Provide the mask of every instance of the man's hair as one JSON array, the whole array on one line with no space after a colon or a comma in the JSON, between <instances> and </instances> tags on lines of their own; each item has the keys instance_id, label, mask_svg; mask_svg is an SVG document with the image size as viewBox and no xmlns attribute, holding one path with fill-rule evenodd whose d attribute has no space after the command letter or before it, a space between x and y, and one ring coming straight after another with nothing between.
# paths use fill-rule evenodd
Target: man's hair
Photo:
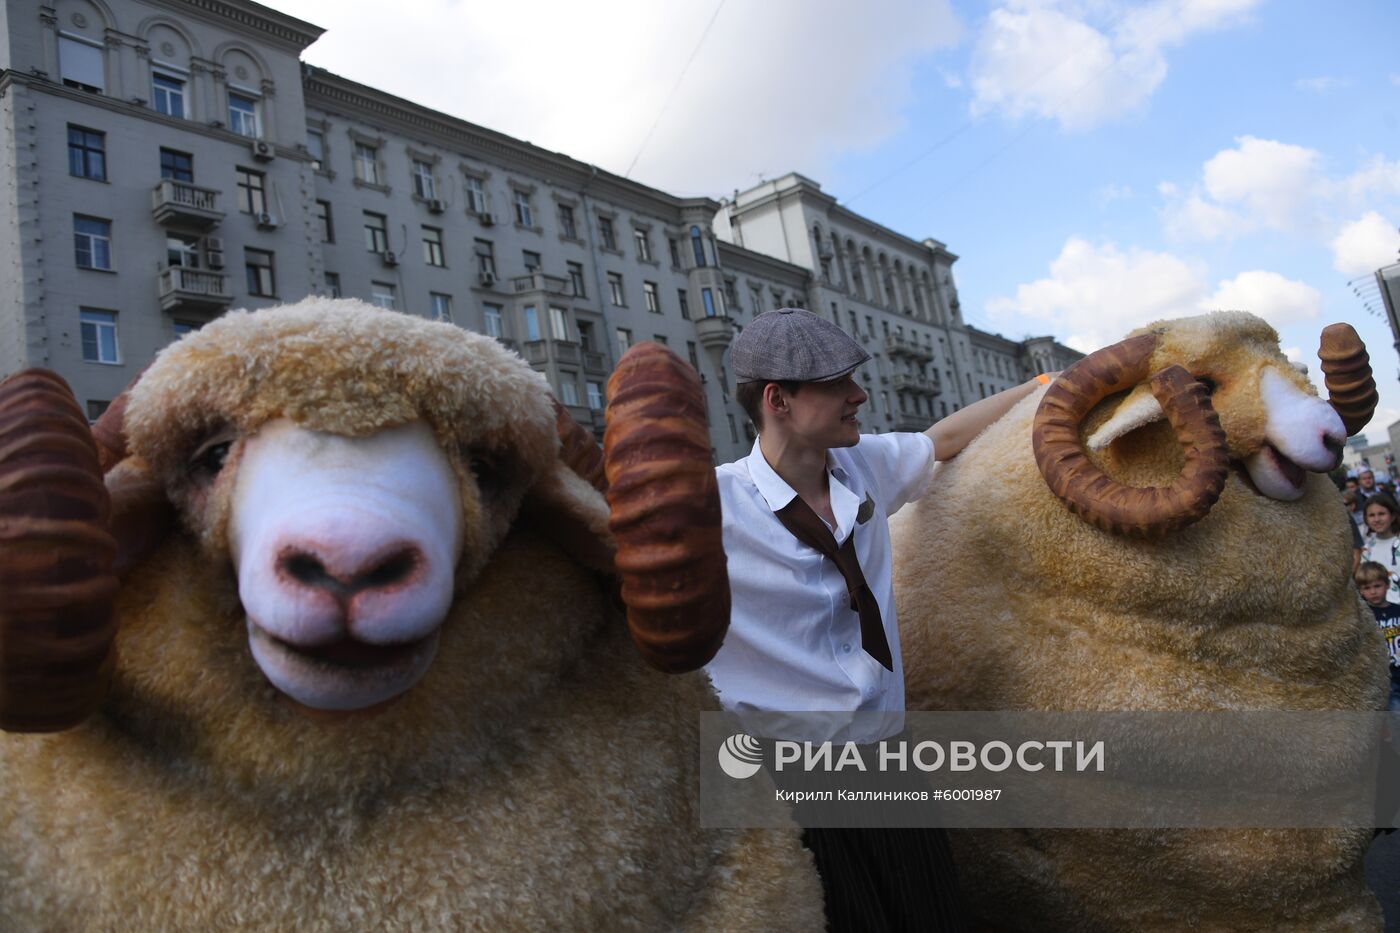
<instances>
[{"instance_id":1,"label":"man's hair","mask_svg":"<svg viewBox=\"0 0 1400 933\"><path fill-rule=\"evenodd\" d=\"M1354 579L1358 587L1366 584L1384 581L1388 583L1390 578L1388 570L1383 564L1373 561L1364 561L1358 567Z\"/></svg>"},{"instance_id":2,"label":"man's hair","mask_svg":"<svg viewBox=\"0 0 1400 933\"><path fill-rule=\"evenodd\" d=\"M735 398L753 423L756 429L761 431L763 427L762 414L764 388L771 382L775 383L787 394L796 395L803 382L788 380L755 380L738 384L735 390Z\"/></svg>"}]
</instances>

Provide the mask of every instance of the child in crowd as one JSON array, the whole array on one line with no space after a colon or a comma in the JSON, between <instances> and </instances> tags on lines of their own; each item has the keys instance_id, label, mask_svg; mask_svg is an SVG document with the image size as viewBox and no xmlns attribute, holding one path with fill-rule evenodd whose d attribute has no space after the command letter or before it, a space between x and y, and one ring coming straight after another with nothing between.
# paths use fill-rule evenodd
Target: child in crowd
<instances>
[{"instance_id":1,"label":"child in crowd","mask_svg":"<svg viewBox=\"0 0 1400 933\"><path fill-rule=\"evenodd\" d=\"M1377 492L1365 501L1364 512L1367 529L1362 547L1361 560L1377 562L1385 568L1389 575L1391 583L1387 596L1388 602L1400 604L1400 506L1392 496L1383 492Z\"/></svg>"},{"instance_id":2,"label":"child in crowd","mask_svg":"<svg viewBox=\"0 0 1400 933\"><path fill-rule=\"evenodd\" d=\"M1372 561L1366 561L1361 564L1354 578L1360 592L1375 616L1376 623L1386 644L1389 657L1391 684L1388 708L1393 712L1400 711L1400 606L1387 601L1387 594L1391 587L1391 575L1382 564Z\"/></svg>"}]
</instances>

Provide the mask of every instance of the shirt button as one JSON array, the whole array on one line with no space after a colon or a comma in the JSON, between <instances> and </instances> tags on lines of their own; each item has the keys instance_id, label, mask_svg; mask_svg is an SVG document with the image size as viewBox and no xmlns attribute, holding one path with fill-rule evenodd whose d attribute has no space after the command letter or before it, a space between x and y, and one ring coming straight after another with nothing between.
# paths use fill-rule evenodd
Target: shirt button
<instances>
[{"instance_id":1,"label":"shirt button","mask_svg":"<svg viewBox=\"0 0 1400 933\"><path fill-rule=\"evenodd\" d=\"M852 650L852 645L849 643L842 643L841 650L845 653L849 654Z\"/></svg>"}]
</instances>

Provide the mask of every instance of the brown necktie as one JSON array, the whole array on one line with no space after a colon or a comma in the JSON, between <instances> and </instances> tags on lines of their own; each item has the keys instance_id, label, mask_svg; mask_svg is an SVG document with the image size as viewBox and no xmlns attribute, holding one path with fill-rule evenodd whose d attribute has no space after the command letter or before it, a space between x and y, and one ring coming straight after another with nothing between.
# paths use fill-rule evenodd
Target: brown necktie
<instances>
[{"instance_id":1,"label":"brown necktie","mask_svg":"<svg viewBox=\"0 0 1400 933\"><path fill-rule=\"evenodd\" d=\"M892 671L892 655L883 627L877 599L870 590L856 556L853 531L839 548L833 534L825 523L801 497L795 497L788 505L776 511L775 516L797 539L832 560L844 578L847 588L851 609L859 614L862 644L864 650L887 669Z\"/></svg>"}]
</instances>

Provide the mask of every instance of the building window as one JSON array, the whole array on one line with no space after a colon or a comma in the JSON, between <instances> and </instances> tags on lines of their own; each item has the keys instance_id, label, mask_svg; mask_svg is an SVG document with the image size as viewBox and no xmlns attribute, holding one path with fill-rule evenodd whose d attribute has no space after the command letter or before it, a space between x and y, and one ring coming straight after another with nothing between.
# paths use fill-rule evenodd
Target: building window
<instances>
[{"instance_id":1,"label":"building window","mask_svg":"<svg viewBox=\"0 0 1400 933\"><path fill-rule=\"evenodd\" d=\"M667 336L660 334L653 334L653 341L662 346L669 346L669 339Z\"/></svg>"},{"instance_id":2,"label":"building window","mask_svg":"<svg viewBox=\"0 0 1400 933\"><path fill-rule=\"evenodd\" d=\"M174 335L179 338L199 330L202 324L197 321L183 320L177 319L173 321L172 328Z\"/></svg>"},{"instance_id":3,"label":"building window","mask_svg":"<svg viewBox=\"0 0 1400 933\"><path fill-rule=\"evenodd\" d=\"M646 262L652 261L652 256L648 232L639 228L634 228L634 237L638 260Z\"/></svg>"},{"instance_id":4,"label":"building window","mask_svg":"<svg viewBox=\"0 0 1400 933\"><path fill-rule=\"evenodd\" d=\"M375 282L372 285L372 303L386 310L397 310L396 287L391 283Z\"/></svg>"},{"instance_id":5,"label":"building window","mask_svg":"<svg viewBox=\"0 0 1400 933\"><path fill-rule=\"evenodd\" d=\"M356 180L370 184L380 185L380 179L377 147L357 142L354 148L353 162Z\"/></svg>"},{"instance_id":6,"label":"building window","mask_svg":"<svg viewBox=\"0 0 1400 933\"><path fill-rule=\"evenodd\" d=\"M85 308L80 308L80 323L82 355L84 361L97 363L112 364L120 364L118 347L115 312Z\"/></svg>"},{"instance_id":7,"label":"building window","mask_svg":"<svg viewBox=\"0 0 1400 933\"><path fill-rule=\"evenodd\" d=\"M267 205L265 189L265 178L263 173L245 169L237 168L236 173L239 195L240 211L254 215L267 213Z\"/></svg>"},{"instance_id":8,"label":"building window","mask_svg":"<svg viewBox=\"0 0 1400 933\"><path fill-rule=\"evenodd\" d=\"M273 254L267 251L249 248L245 248L245 263L247 282L247 290L250 295L262 297L276 297Z\"/></svg>"},{"instance_id":9,"label":"building window","mask_svg":"<svg viewBox=\"0 0 1400 933\"><path fill-rule=\"evenodd\" d=\"M478 270L481 276L489 276L494 279L496 275L496 267L494 261L494 249L491 241L477 239L475 243L475 251L478 262Z\"/></svg>"},{"instance_id":10,"label":"building window","mask_svg":"<svg viewBox=\"0 0 1400 933\"><path fill-rule=\"evenodd\" d=\"M625 307L625 299L622 274L615 272L608 272L607 275L612 305L620 307Z\"/></svg>"},{"instance_id":11,"label":"building window","mask_svg":"<svg viewBox=\"0 0 1400 933\"><path fill-rule=\"evenodd\" d=\"M574 262L567 262L569 279L573 290L573 296L579 298L586 298L586 290L582 264Z\"/></svg>"},{"instance_id":12,"label":"building window","mask_svg":"<svg viewBox=\"0 0 1400 933\"><path fill-rule=\"evenodd\" d=\"M486 213L486 199L484 185L482 179L467 174L464 178L464 186L467 202L467 210L471 213L480 215Z\"/></svg>"},{"instance_id":13,"label":"building window","mask_svg":"<svg viewBox=\"0 0 1400 933\"><path fill-rule=\"evenodd\" d=\"M594 349L592 324L584 321L577 322L578 340L581 349L590 353Z\"/></svg>"},{"instance_id":14,"label":"building window","mask_svg":"<svg viewBox=\"0 0 1400 933\"><path fill-rule=\"evenodd\" d=\"M447 322L452 322L452 300L450 294L430 293L431 309L431 318L436 321Z\"/></svg>"},{"instance_id":15,"label":"building window","mask_svg":"<svg viewBox=\"0 0 1400 933\"><path fill-rule=\"evenodd\" d=\"M540 270L542 263L541 257L538 252L527 250L523 250L522 255L524 267L528 273L533 273Z\"/></svg>"},{"instance_id":16,"label":"building window","mask_svg":"<svg viewBox=\"0 0 1400 933\"><path fill-rule=\"evenodd\" d=\"M559 379L561 394L561 402L567 406L575 406L579 404L575 374L561 371Z\"/></svg>"},{"instance_id":17,"label":"building window","mask_svg":"<svg viewBox=\"0 0 1400 933\"><path fill-rule=\"evenodd\" d=\"M577 232L573 207L569 205L561 205L559 207L559 218L562 235L571 239L577 239Z\"/></svg>"},{"instance_id":18,"label":"building window","mask_svg":"<svg viewBox=\"0 0 1400 933\"><path fill-rule=\"evenodd\" d=\"M632 330L624 328L616 328L615 333L619 360L632 345Z\"/></svg>"},{"instance_id":19,"label":"building window","mask_svg":"<svg viewBox=\"0 0 1400 933\"><path fill-rule=\"evenodd\" d=\"M651 313L660 314L661 310L659 303L659 297L656 283L644 281L643 286L644 296L646 309Z\"/></svg>"},{"instance_id":20,"label":"building window","mask_svg":"<svg viewBox=\"0 0 1400 933\"><path fill-rule=\"evenodd\" d=\"M183 119L185 115L185 81L162 72L153 72L152 106L157 112Z\"/></svg>"},{"instance_id":21,"label":"building window","mask_svg":"<svg viewBox=\"0 0 1400 933\"><path fill-rule=\"evenodd\" d=\"M692 341L687 341L687 347L689 362L698 374L700 370L696 343Z\"/></svg>"},{"instance_id":22,"label":"building window","mask_svg":"<svg viewBox=\"0 0 1400 933\"><path fill-rule=\"evenodd\" d=\"M420 198L431 200L437 198L433 166L430 162L414 159L412 163L412 176L414 192Z\"/></svg>"},{"instance_id":23,"label":"building window","mask_svg":"<svg viewBox=\"0 0 1400 933\"><path fill-rule=\"evenodd\" d=\"M82 268L112 271L111 247L111 224L109 220L74 214L74 236L76 264Z\"/></svg>"},{"instance_id":24,"label":"building window","mask_svg":"<svg viewBox=\"0 0 1400 933\"><path fill-rule=\"evenodd\" d=\"M167 255L166 260L169 267L196 269L200 267L200 238L190 235L175 233L167 233Z\"/></svg>"},{"instance_id":25,"label":"building window","mask_svg":"<svg viewBox=\"0 0 1400 933\"><path fill-rule=\"evenodd\" d=\"M571 337L566 309L556 306L549 307L551 334L554 340L569 341Z\"/></svg>"},{"instance_id":26,"label":"building window","mask_svg":"<svg viewBox=\"0 0 1400 933\"><path fill-rule=\"evenodd\" d=\"M485 333L493 338L504 339L503 314L502 306L494 304L483 304L483 312Z\"/></svg>"},{"instance_id":27,"label":"building window","mask_svg":"<svg viewBox=\"0 0 1400 933\"><path fill-rule=\"evenodd\" d=\"M239 135L252 138L260 137L257 98L230 91L228 97L229 129Z\"/></svg>"},{"instance_id":28,"label":"building window","mask_svg":"<svg viewBox=\"0 0 1400 933\"><path fill-rule=\"evenodd\" d=\"M334 243L334 236L332 217L332 210L330 202L321 200L316 200L316 214L321 232L321 241L327 243Z\"/></svg>"},{"instance_id":29,"label":"building window","mask_svg":"<svg viewBox=\"0 0 1400 933\"><path fill-rule=\"evenodd\" d=\"M525 325L525 333L527 341L537 341L541 339L541 333L539 325L537 310L534 305L528 305L523 310Z\"/></svg>"},{"instance_id":30,"label":"building window","mask_svg":"<svg viewBox=\"0 0 1400 933\"><path fill-rule=\"evenodd\" d=\"M587 403L589 408L594 411L601 411L604 407L604 402L603 389L601 383L591 381L586 382Z\"/></svg>"},{"instance_id":31,"label":"building window","mask_svg":"<svg viewBox=\"0 0 1400 933\"><path fill-rule=\"evenodd\" d=\"M319 171L324 168L325 160L325 149L324 134L322 130L317 128L307 128L307 150L312 159L312 169Z\"/></svg>"},{"instance_id":32,"label":"building window","mask_svg":"<svg viewBox=\"0 0 1400 933\"><path fill-rule=\"evenodd\" d=\"M105 89L105 58L103 48L78 39L60 35L58 39L59 63L62 83L67 86L94 93L103 93Z\"/></svg>"},{"instance_id":33,"label":"building window","mask_svg":"<svg viewBox=\"0 0 1400 933\"><path fill-rule=\"evenodd\" d=\"M714 317L718 314L715 303L713 292L712 288L706 287L702 289L702 301L705 317Z\"/></svg>"},{"instance_id":34,"label":"building window","mask_svg":"<svg viewBox=\"0 0 1400 933\"><path fill-rule=\"evenodd\" d=\"M515 221L518 225L526 227L533 227L533 214L530 196L528 192L516 189L513 194L513 200L515 215Z\"/></svg>"},{"instance_id":35,"label":"building window","mask_svg":"<svg viewBox=\"0 0 1400 933\"><path fill-rule=\"evenodd\" d=\"M69 173L74 176L102 181L106 181L105 160L105 133L69 125L68 130Z\"/></svg>"},{"instance_id":36,"label":"building window","mask_svg":"<svg viewBox=\"0 0 1400 933\"><path fill-rule=\"evenodd\" d=\"M383 253L389 250L387 234L387 219L385 215L372 212L364 211L364 226L367 250L374 253Z\"/></svg>"},{"instance_id":37,"label":"building window","mask_svg":"<svg viewBox=\"0 0 1400 933\"><path fill-rule=\"evenodd\" d=\"M617 250L615 233L612 219L608 217L599 217L599 232L601 244L604 249Z\"/></svg>"},{"instance_id":38,"label":"building window","mask_svg":"<svg viewBox=\"0 0 1400 933\"><path fill-rule=\"evenodd\" d=\"M673 237L668 237L667 239L672 267L678 267L681 265L679 251L679 245L677 239Z\"/></svg>"},{"instance_id":39,"label":"building window","mask_svg":"<svg viewBox=\"0 0 1400 933\"><path fill-rule=\"evenodd\" d=\"M193 183L192 158L190 154L163 148L160 151L160 173L162 178L189 183Z\"/></svg>"},{"instance_id":40,"label":"building window","mask_svg":"<svg viewBox=\"0 0 1400 933\"><path fill-rule=\"evenodd\" d=\"M699 226L692 226L690 229L690 235L695 263L697 267L703 267L707 265L706 260L703 239Z\"/></svg>"},{"instance_id":41,"label":"building window","mask_svg":"<svg viewBox=\"0 0 1400 933\"><path fill-rule=\"evenodd\" d=\"M339 273L326 272L324 278L326 290L332 298L342 298L342 291Z\"/></svg>"},{"instance_id":42,"label":"building window","mask_svg":"<svg viewBox=\"0 0 1400 933\"><path fill-rule=\"evenodd\" d=\"M738 443L739 441L738 433L736 423L733 414L727 414L726 416L730 435L732 443Z\"/></svg>"},{"instance_id":43,"label":"building window","mask_svg":"<svg viewBox=\"0 0 1400 933\"><path fill-rule=\"evenodd\" d=\"M724 283L724 297L726 306L726 310L740 310L735 280L731 279L726 279Z\"/></svg>"},{"instance_id":44,"label":"building window","mask_svg":"<svg viewBox=\"0 0 1400 933\"><path fill-rule=\"evenodd\" d=\"M686 320L690 320L690 312L688 304L688 294L686 289L678 289L678 301L681 317Z\"/></svg>"},{"instance_id":45,"label":"building window","mask_svg":"<svg viewBox=\"0 0 1400 933\"><path fill-rule=\"evenodd\" d=\"M445 257L442 230L434 227L422 226L422 232L425 263L430 266L445 267Z\"/></svg>"}]
</instances>

